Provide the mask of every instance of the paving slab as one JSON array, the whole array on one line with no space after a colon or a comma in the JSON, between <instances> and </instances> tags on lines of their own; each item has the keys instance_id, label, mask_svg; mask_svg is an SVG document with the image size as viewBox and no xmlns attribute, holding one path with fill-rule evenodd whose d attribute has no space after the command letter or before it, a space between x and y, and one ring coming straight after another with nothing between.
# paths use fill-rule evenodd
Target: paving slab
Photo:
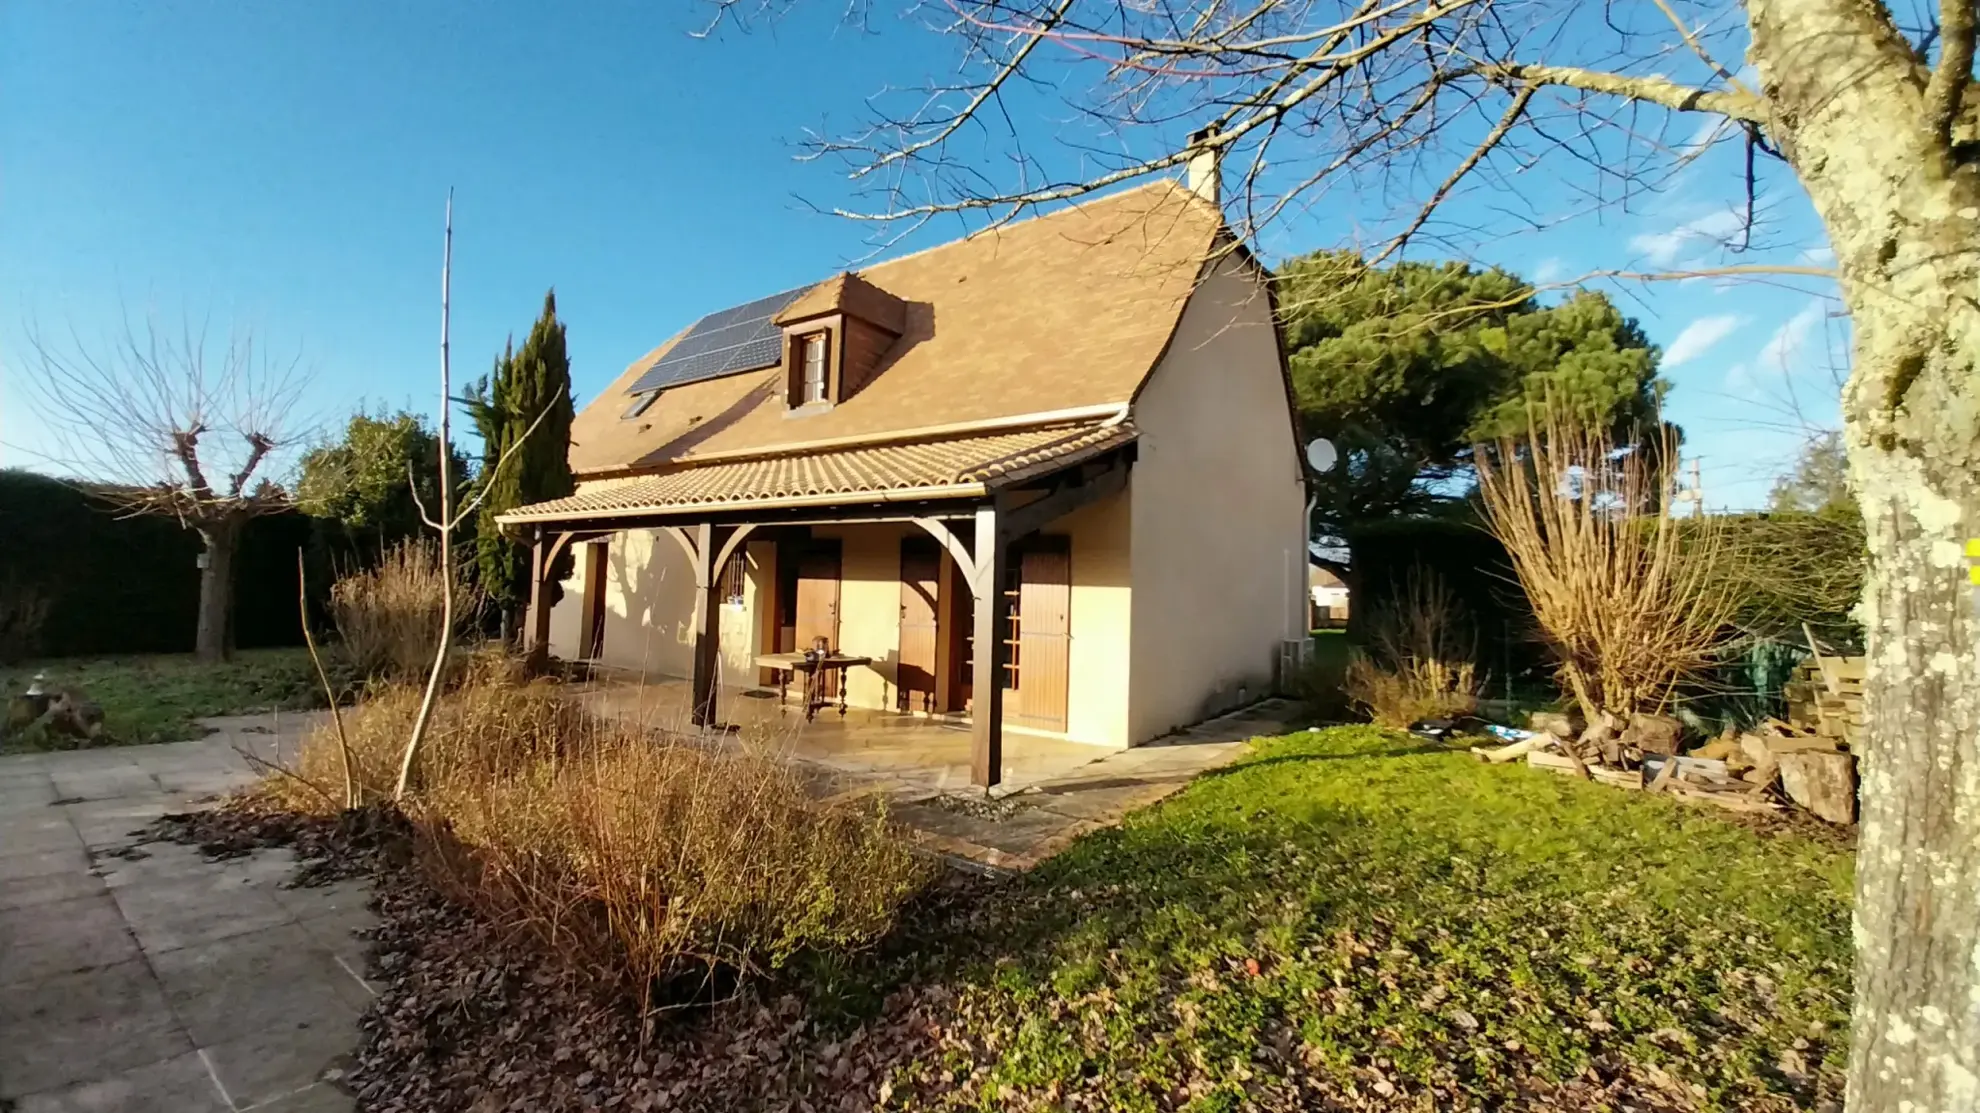
<instances>
[{"instance_id":1,"label":"paving slab","mask_svg":"<svg viewBox=\"0 0 1980 1113\"><path fill-rule=\"evenodd\" d=\"M124 885L110 891L145 952L154 955L174 949L208 943L291 922L293 918L266 890L253 885L251 877L217 864L206 870L188 870L180 877ZM176 853L197 857L197 851L183 846L159 845L157 855Z\"/></svg>"},{"instance_id":2,"label":"paving slab","mask_svg":"<svg viewBox=\"0 0 1980 1113\"><path fill-rule=\"evenodd\" d=\"M199 1052L190 1052L100 1079L25 1097L15 1106L19 1113L208 1113L232 1113L233 1108L217 1087L208 1065Z\"/></svg>"},{"instance_id":3,"label":"paving slab","mask_svg":"<svg viewBox=\"0 0 1980 1113\"><path fill-rule=\"evenodd\" d=\"M0 811L0 857L8 857L48 850L80 848L83 841L65 813L59 808L44 804L23 806Z\"/></svg>"},{"instance_id":4,"label":"paving slab","mask_svg":"<svg viewBox=\"0 0 1980 1113\"><path fill-rule=\"evenodd\" d=\"M168 1004L161 988L142 958L113 965L9 987L0 996L0 1098L15 1098L87 1082L111 1079L127 1071L193 1051L194 1046Z\"/></svg>"},{"instance_id":5,"label":"paving slab","mask_svg":"<svg viewBox=\"0 0 1980 1113\"><path fill-rule=\"evenodd\" d=\"M4 880L0 880L0 913L96 895L102 891L102 881L88 873L70 869Z\"/></svg>"},{"instance_id":6,"label":"paving slab","mask_svg":"<svg viewBox=\"0 0 1980 1113\"><path fill-rule=\"evenodd\" d=\"M151 955L151 965L174 1010L196 1044L205 1048L251 1035L330 1019L355 1021L357 1009L350 1006L337 984L351 980L329 953L294 922L201 945Z\"/></svg>"},{"instance_id":7,"label":"paving slab","mask_svg":"<svg viewBox=\"0 0 1980 1113\"><path fill-rule=\"evenodd\" d=\"M313 716L236 716L207 739L166 745L0 757L0 1110L32 1113L350 1113L352 1098L320 1080L345 1066L361 1040L355 1020L374 995L363 981L363 943L352 933L372 924L365 885L346 881L318 890L285 890L295 859L281 850L211 862L192 847L169 843L136 844L133 834L160 816L253 781L256 774L236 746L266 755L289 752Z\"/></svg>"},{"instance_id":8,"label":"paving slab","mask_svg":"<svg viewBox=\"0 0 1980 1113\"><path fill-rule=\"evenodd\" d=\"M0 881L40 877L50 873L87 872L91 867L91 859L78 838L71 833L68 845L0 854Z\"/></svg>"},{"instance_id":9,"label":"paving slab","mask_svg":"<svg viewBox=\"0 0 1980 1113\"><path fill-rule=\"evenodd\" d=\"M328 1072L339 1071L347 1074L353 1062L355 1013L350 1018L328 1017L317 1020L289 1020L281 1024L203 1049L219 1085L239 1108L256 1108L318 1085ZM351 1099L332 1090L318 1097L321 1103L341 1097L345 1111L351 1108Z\"/></svg>"},{"instance_id":10,"label":"paving slab","mask_svg":"<svg viewBox=\"0 0 1980 1113\"><path fill-rule=\"evenodd\" d=\"M0 911L0 987L13 987L21 983L138 959L138 945L114 901L99 887L95 892L65 900Z\"/></svg>"},{"instance_id":11,"label":"paving slab","mask_svg":"<svg viewBox=\"0 0 1980 1113\"><path fill-rule=\"evenodd\" d=\"M250 1109L255 1113L351 1113L355 1104L350 1096L328 1084L320 1083L265 1103L243 1108L243 1113Z\"/></svg>"}]
</instances>

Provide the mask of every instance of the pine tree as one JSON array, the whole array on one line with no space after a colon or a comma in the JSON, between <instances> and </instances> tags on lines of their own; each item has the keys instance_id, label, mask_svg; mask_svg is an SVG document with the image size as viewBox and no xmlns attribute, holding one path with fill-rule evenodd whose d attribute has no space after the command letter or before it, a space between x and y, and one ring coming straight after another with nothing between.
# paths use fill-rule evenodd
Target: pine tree
<instances>
[{"instance_id":1,"label":"pine tree","mask_svg":"<svg viewBox=\"0 0 1980 1113\"><path fill-rule=\"evenodd\" d=\"M492 374L475 385L468 395L469 414L484 438L483 481L492 485L478 515L477 563L483 590L502 616L504 638L513 638L529 596L530 554L527 539L501 533L494 518L516 507L572 494L575 485L568 461L570 429L574 415L565 327L557 318L554 289L546 295L543 311L518 350L511 343L496 361ZM551 571L552 588L571 571L568 551ZM499 471L494 465L514 443L527 435L527 439Z\"/></svg>"}]
</instances>

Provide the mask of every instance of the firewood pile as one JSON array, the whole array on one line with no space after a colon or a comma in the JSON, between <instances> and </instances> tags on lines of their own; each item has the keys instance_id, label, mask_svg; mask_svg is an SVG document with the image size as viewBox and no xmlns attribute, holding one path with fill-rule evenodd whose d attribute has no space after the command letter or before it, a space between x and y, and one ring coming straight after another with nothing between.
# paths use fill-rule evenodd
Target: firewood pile
<instances>
[{"instance_id":1,"label":"firewood pile","mask_svg":"<svg viewBox=\"0 0 1980 1113\"><path fill-rule=\"evenodd\" d=\"M1733 811L1767 813L1795 806L1837 825L1855 821L1856 763L1839 739L1812 728L1770 718L1749 731L1729 731L1703 746L1681 753L1682 725L1668 717L1639 715L1622 724L1611 717L1577 731L1568 716L1554 712L1534 713L1529 732L1501 747L1473 747L1472 753L1493 764L1523 759L1528 765L1625 789L1659 792Z\"/></svg>"},{"instance_id":2,"label":"firewood pile","mask_svg":"<svg viewBox=\"0 0 1980 1113\"><path fill-rule=\"evenodd\" d=\"M1861 657L1837 657L1819 656L1797 667L1796 679L1785 686L1790 722L1847 746L1855 743L1864 724L1863 686L1865 675L1865 659Z\"/></svg>"}]
</instances>

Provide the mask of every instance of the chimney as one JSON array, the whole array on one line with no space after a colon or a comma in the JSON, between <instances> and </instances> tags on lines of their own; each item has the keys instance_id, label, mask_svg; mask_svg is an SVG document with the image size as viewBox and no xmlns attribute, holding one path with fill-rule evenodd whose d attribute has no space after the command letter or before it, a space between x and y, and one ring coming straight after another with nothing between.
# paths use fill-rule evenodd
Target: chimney
<instances>
[{"instance_id":1,"label":"chimney","mask_svg":"<svg viewBox=\"0 0 1980 1113\"><path fill-rule=\"evenodd\" d=\"M1186 163L1185 184L1190 190L1214 204L1221 205L1220 164L1223 144L1218 141L1215 127L1205 127L1189 136L1189 157Z\"/></svg>"}]
</instances>

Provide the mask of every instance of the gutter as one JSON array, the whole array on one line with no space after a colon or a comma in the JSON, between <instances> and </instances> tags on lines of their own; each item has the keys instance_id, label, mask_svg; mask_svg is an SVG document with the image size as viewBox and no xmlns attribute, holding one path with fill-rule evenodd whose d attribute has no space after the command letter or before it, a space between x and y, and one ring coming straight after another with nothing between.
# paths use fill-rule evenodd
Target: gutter
<instances>
[{"instance_id":1,"label":"gutter","mask_svg":"<svg viewBox=\"0 0 1980 1113\"><path fill-rule=\"evenodd\" d=\"M734 500L658 506L640 506L593 511L568 512L547 515L509 514L498 515L496 521L504 525L521 525L542 522L607 520L752 510L769 510L865 503L910 502L944 498L981 497L989 493L988 485L979 482L928 487L799 495L767 500Z\"/></svg>"}]
</instances>

